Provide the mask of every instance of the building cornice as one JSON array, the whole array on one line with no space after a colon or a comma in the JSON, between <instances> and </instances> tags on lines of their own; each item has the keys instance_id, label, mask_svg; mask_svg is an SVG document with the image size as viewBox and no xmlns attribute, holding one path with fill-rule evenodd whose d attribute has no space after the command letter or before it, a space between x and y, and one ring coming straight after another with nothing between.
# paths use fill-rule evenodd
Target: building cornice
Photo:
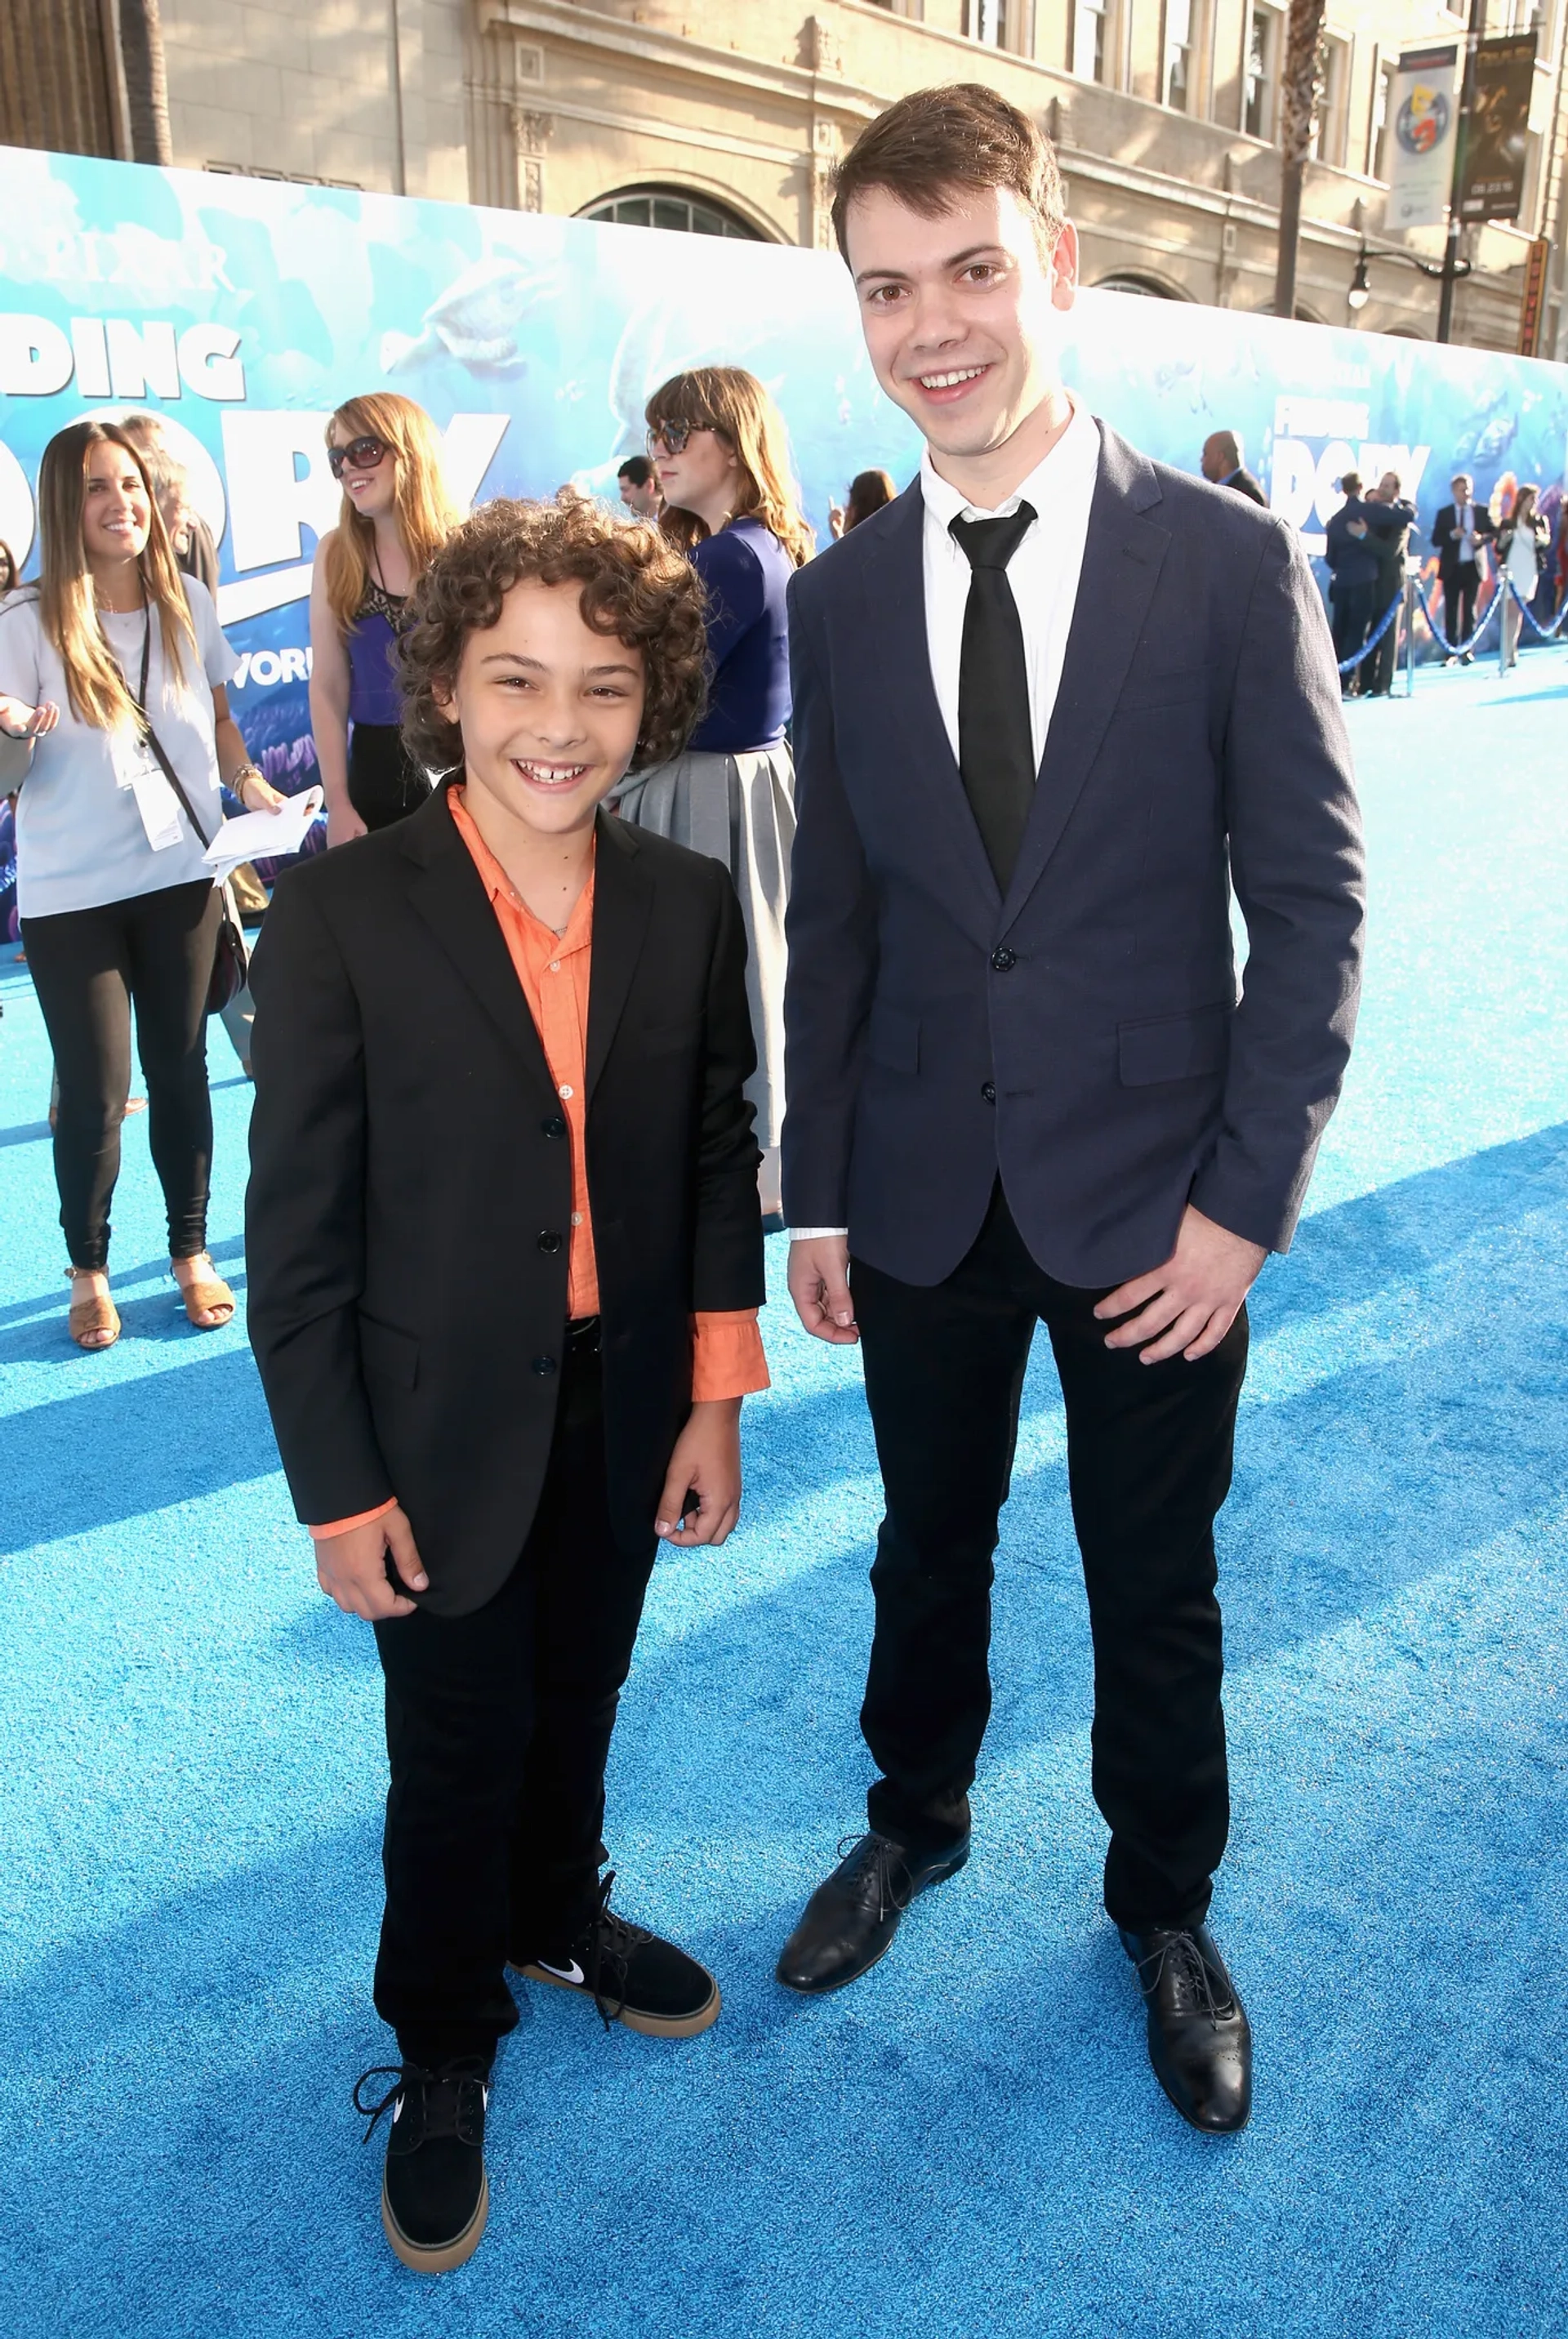
<instances>
[{"instance_id":1,"label":"building cornice","mask_svg":"<svg viewBox=\"0 0 1568 2339\"><path fill-rule=\"evenodd\" d=\"M886 95L856 85L837 74L754 57L726 47L720 48L693 37L625 20L567 0L478 0L478 31L509 30L593 52L612 54L620 66L627 60L793 99L805 110L841 112L858 120L870 120L890 102Z\"/></svg>"}]
</instances>

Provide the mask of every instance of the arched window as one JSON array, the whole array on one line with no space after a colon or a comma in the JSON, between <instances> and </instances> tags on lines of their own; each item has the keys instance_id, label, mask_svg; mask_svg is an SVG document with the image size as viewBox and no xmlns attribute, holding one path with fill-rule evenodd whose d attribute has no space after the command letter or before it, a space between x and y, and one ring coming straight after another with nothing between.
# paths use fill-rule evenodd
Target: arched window
<instances>
[{"instance_id":1,"label":"arched window","mask_svg":"<svg viewBox=\"0 0 1568 2339\"><path fill-rule=\"evenodd\" d=\"M1134 272L1118 272L1100 279L1093 289L1163 300L1183 300L1188 297L1157 279Z\"/></svg>"},{"instance_id":2,"label":"arched window","mask_svg":"<svg viewBox=\"0 0 1568 2339\"><path fill-rule=\"evenodd\" d=\"M678 189L650 185L630 188L603 198L587 208L581 216L596 221L747 240L763 240L757 229L728 208L708 199L689 195Z\"/></svg>"}]
</instances>

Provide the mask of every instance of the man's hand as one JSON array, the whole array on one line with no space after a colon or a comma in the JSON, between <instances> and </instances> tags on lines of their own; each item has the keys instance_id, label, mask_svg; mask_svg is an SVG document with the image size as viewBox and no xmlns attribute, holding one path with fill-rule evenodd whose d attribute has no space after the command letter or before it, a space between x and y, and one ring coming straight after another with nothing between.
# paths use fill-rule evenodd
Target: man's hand
<instances>
[{"instance_id":1,"label":"man's hand","mask_svg":"<svg viewBox=\"0 0 1568 2339\"><path fill-rule=\"evenodd\" d=\"M737 1522L741 1505L742 1482L739 1430L741 1400L737 1397L696 1402L673 1451L655 1523L656 1534L669 1545L683 1547L722 1545ZM696 1495L695 1507L687 1501L689 1492Z\"/></svg>"},{"instance_id":2,"label":"man's hand","mask_svg":"<svg viewBox=\"0 0 1568 2339\"><path fill-rule=\"evenodd\" d=\"M1171 1257L1159 1269L1131 1278L1107 1296L1093 1310L1097 1318L1128 1318L1105 1337L1108 1348L1143 1346L1139 1361L1148 1366L1180 1355L1193 1362L1214 1351L1228 1333L1267 1255L1267 1250L1223 1229L1189 1205L1186 1209Z\"/></svg>"},{"instance_id":3,"label":"man's hand","mask_svg":"<svg viewBox=\"0 0 1568 2339\"><path fill-rule=\"evenodd\" d=\"M802 1325L815 1337L835 1345L854 1344L859 1338L848 1278L848 1244L845 1236L823 1236L791 1242L786 1282Z\"/></svg>"},{"instance_id":4,"label":"man's hand","mask_svg":"<svg viewBox=\"0 0 1568 2339\"><path fill-rule=\"evenodd\" d=\"M344 1612L371 1621L413 1614L416 1603L396 1593L386 1564L390 1554L400 1580L415 1591L428 1590L429 1579L422 1568L409 1518L399 1505L370 1523L315 1543L319 1584Z\"/></svg>"}]
</instances>

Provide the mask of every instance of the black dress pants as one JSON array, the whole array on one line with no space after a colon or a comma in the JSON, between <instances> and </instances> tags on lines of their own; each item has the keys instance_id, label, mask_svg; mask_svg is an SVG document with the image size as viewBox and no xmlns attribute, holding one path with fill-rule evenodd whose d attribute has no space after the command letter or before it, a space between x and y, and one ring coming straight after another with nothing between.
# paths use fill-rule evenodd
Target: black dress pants
<instances>
[{"instance_id":1,"label":"black dress pants","mask_svg":"<svg viewBox=\"0 0 1568 2339\"><path fill-rule=\"evenodd\" d=\"M131 1009L134 1003L137 1051L147 1091L149 1146L166 1203L171 1258L193 1257L204 1248L213 1127L205 1055L206 1006L221 912L220 896L206 878L91 909L24 919L21 936L54 1056L60 1091L53 1155L68 1257L76 1268L103 1270L109 1261L110 1207L121 1164L121 1131L131 1074Z\"/></svg>"},{"instance_id":2,"label":"black dress pants","mask_svg":"<svg viewBox=\"0 0 1568 2339\"><path fill-rule=\"evenodd\" d=\"M355 723L351 727L348 760L348 792L352 806L371 834L400 820L419 808L431 792L431 783L408 755L398 725Z\"/></svg>"},{"instance_id":3,"label":"black dress pants","mask_svg":"<svg viewBox=\"0 0 1568 2339\"><path fill-rule=\"evenodd\" d=\"M968 1797L991 1704L988 1659L998 1515L1008 1491L1023 1377L1037 1321L1045 1321L1064 1395L1071 1509L1085 1572L1095 1663L1092 1790L1111 1834L1105 1872L1106 1910L1123 1927L1198 1922L1206 1911L1229 1822L1222 1702L1222 1643L1212 1523L1230 1486L1234 1425L1248 1344L1245 1310L1209 1357L1144 1366L1134 1349L1109 1350L1092 1310L1105 1292L1066 1286L1045 1275L1028 1253L998 1187L983 1229L962 1265L941 1285L917 1288L856 1260L851 1277L886 1505L872 1573L876 1624L861 1725L881 1773L867 1800L871 1827L924 1852L942 1850L969 1831Z\"/></svg>"},{"instance_id":4,"label":"black dress pants","mask_svg":"<svg viewBox=\"0 0 1568 2339\"><path fill-rule=\"evenodd\" d=\"M1444 628L1455 650L1463 648L1473 633L1480 577L1479 563L1471 561L1457 563L1442 570Z\"/></svg>"},{"instance_id":5,"label":"black dress pants","mask_svg":"<svg viewBox=\"0 0 1568 2339\"><path fill-rule=\"evenodd\" d=\"M540 1955L560 1965L594 1907L603 1861L604 1776L620 1690L626 1681L656 1546L651 1525L645 1548L618 1546L608 1518L597 1326L567 1342L554 1446L535 1519L518 1565L500 1591L478 1611L453 1619L421 1611L374 1625L384 1676L390 1776L383 1850L386 1898L374 1988L376 2009L397 2032L402 2058L430 2066L460 2055L488 2058L518 2018L503 1969Z\"/></svg>"},{"instance_id":6,"label":"black dress pants","mask_svg":"<svg viewBox=\"0 0 1568 2339\"><path fill-rule=\"evenodd\" d=\"M1333 589L1333 638L1336 661L1341 664L1356 656L1365 643L1374 615L1375 587L1371 584L1341 587L1336 583ZM1356 679L1355 669L1341 675L1341 688L1347 691Z\"/></svg>"}]
</instances>

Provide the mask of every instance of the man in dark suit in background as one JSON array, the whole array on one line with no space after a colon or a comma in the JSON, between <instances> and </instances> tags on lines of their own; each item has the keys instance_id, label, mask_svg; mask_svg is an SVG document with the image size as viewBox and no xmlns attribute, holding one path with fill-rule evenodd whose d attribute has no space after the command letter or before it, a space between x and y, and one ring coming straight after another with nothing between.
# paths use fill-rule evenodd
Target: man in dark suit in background
<instances>
[{"instance_id":1,"label":"man in dark suit in background","mask_svg":"<svg viewBox=\"0 0 1568 2339\"><path fill-rule=\"evenodd\" d=\"M1463 473L1451 480L1453 500L1437 512L1431 540L1439 560L1439 575L1443 594L1443 624L1453 647L1445 663L1472 664L1474 652L1461 646L1468 642L1473 630L1480 580L1480 546L1494 538L1495 527L1486 508L1474 502L1472 479Z\"/></svg>"},{"instance_id":2,"label":"man in dark suit in background","mask_svg":"<svg viewBox=\"0 0 1568 2339\"><path fill-rule=\"evenodd\" d=\"M1362 495L1362 481L1358 473L1349 472L1337 482L1345 501L1326 523L1325 557L1331 574L1330 594L1333 614L1333 645L1340 670L1341 696L1357 695L1360 670L1345 663L1355 657L1366 641L1373 621L1379 566L1378 556Z\"/></svg>"},{"instance_id":3,"label":"man in dark suit in background","mask_svg":"<svg viewBox=\"0 0 1568 2339\"><path fill-rule=\"evenodd\" d=\"M1214 484L1227 486L1260 507L1267 507L1267 498L1257 479L1245 468L1242 443L1238 435L1228 430L1218 430L1208 437L1201 450L1200 464L1203 477Z\"/></svg>"},{"instance_id":4,"label":"man in dark suit in background","mask_svg":"<svg viewBox=\"0 0 1568 2339\"><path fill-rule=\"evenodd\" d=\"M1416 516L1415 506L1402 498L1400 475L1391 470L1384 472L1376 488L1368 490L1364 500L1364 514L1368 528L1368 540L1377 563L1372 617L1374 629L1382 623L1390 605L1404 590L1407 544ZM1398 646L1399 620L1394 620L1359 669L1362 696L1388 696L1392 688Z\"/></svg>"},{"instance_id":5,"label":"man in dark suit in background","mask_svg":"<svg viewBox=\"0 0 1568 2339\"><path fill-rule=\"evenodd\" d=\"M862 1722L879 1774L868 1796L869 1831L813 1896L778 1964L784 1984L811 1993L849 1984L886 1950L908 1901L968 1858L971 1789L989 1712L990 1587L1024 1373L1037 1323L1046 1323L1064 1391L1073 1513L1084 1564L1095 1652L1094 1793L1110 1829L1104 1899L1142 1984L1154 2068L1182 2116L1209 2133L1243 2126L1251 2098L1247 2018L1205 1921L1228 1815L1213 1520L1227 1493L1247 1343L1245 1296L1269 1249L1287 1247L1350 1047L1360 947L1360 849L1348 761L1320 597L1294 530L1245 499L1150 462L1068 397L1060 375L1078 256L1053 155L1029 118L990 89L970 85L909 95L869 126L839 170L833 214L877 379L927 439L919 482L796 576L790 593L800 819L791 886L784 1181L792 1298L809 1331L861 1347L887 1505L873 1574L877 1623ZM1249 927L1246 996L1237 1001L1228 878Z\"/></svg>"}]
</instances>

